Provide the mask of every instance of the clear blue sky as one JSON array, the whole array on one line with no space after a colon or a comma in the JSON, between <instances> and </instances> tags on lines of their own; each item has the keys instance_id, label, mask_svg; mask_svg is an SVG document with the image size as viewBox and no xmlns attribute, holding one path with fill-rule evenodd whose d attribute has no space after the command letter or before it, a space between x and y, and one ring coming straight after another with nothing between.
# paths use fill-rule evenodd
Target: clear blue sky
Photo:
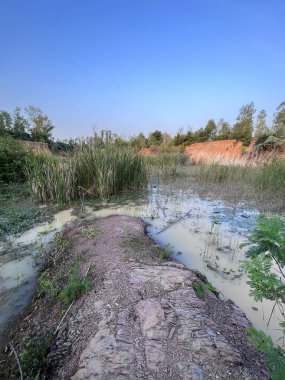
<instances>
[{"instance_id":1,"label":"clear blue sky","mask_svg":"<svg viewBox=\"0 0 285 380\"><path fill-rule=\"evenodd\" d=\"M98 129L111 129L126 136L141 131L147 133L151 130L160 129L173 134L180 128L190 125L195 129L205 124L209 118L218 119L222 117L233 123L241 105L254 100L257 109L265 108L271 117L277 105L285 99L285 0L276 0L103 0L0 0L0 44L1 48L0 71L0 109L11 111L18 105L23 107L30 104L40 107L56 124L55 137L81 136L91 134L94 126Z\"/></svg>"}]
</instances>

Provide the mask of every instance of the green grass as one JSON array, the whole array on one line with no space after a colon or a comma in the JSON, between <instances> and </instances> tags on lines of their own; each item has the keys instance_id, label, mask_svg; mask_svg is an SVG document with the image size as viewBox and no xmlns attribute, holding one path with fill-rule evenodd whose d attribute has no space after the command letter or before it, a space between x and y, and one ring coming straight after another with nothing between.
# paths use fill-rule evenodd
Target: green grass
<instances>
[{"instance_id":1,"label":"green grass","mask_svg":"<svg viewBox=\"0 0 285 380\"><path fill-rule=\"evenodd\" d=\"M90 238L89 239L93 238L97 236L102 232L98 230L97 230L92 227L83 227L81 231L81 235L86 238Z\"/></svg>"},{"instance_id":2,"label":"green grass","mask_svg":"<svg viewBox=\"0 0 285 380\"><path fill-rule=\"evenodd\" d=\"M285 192L285 161L275 158L264 165L263 165L261 169L257 172L256 181L256 185L261 189L266 189Z\"/></svg>"},{"instance_id":3,"label":"green grass","mask_svg":"<svg viewBox=\"0 0 285 380\"><path fill-rule=\"evenodd\" d=\"M90 290L91 286L89 280L86 278L81 277L77 268L72 268L69 273L67 283L63 289L60 293L59 296L62 301L65 308L66 308L75 300L82 294Z\"/></svg>"}]
</instances>

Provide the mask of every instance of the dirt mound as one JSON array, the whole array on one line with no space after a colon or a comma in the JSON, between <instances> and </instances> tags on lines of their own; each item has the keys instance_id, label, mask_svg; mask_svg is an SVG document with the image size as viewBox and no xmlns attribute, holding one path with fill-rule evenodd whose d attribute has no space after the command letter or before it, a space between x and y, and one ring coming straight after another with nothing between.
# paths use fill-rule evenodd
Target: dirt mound
<instances>
[{"instance_id":1,"label":"dirt mound","mask_svg":"<svg viewBox=\"0 0 285 380\"><path fill-rule=\"evenodd\" d=\"M262 355L255 350L247 340L245 328L250 325L243 312L231 302L226 302L219 299L204 286L195 273L174 262L166 262L158 258L159 248L144 234L144 226L140 219L113 216L109 218L94 221L87 226L97 232L95 236L90 233L82 235L82 226L70 227L64 236L65 240L73 239L64 262L81 255L86 255L81 268L83 274L89 267L91 272L92 290L74 303L56 335L45 364L47 378L80 380L87 379L162 379L184 380L229 379L233 380L250 379L268 379L268 372ZM57 326L62 316L55 315L56 305L51 306L43 302L41 308L32 305L30 309L14 329L14 340L39 330L43 331Z\"/></svg>"},{"instance_id":2,"label":"dirt mound","mask_svg":"<svg viewBox=\"0 0 285 380\"><path fill-rule=\"evenodd\" d=\"M50 149L49 148L48 143L39 142L31 141L27 141L19 140L19 142L29 149L33 150L36 153L41 154L45 153L43 154L51 155L52 153Z\"/></svg>"}]
</instances>

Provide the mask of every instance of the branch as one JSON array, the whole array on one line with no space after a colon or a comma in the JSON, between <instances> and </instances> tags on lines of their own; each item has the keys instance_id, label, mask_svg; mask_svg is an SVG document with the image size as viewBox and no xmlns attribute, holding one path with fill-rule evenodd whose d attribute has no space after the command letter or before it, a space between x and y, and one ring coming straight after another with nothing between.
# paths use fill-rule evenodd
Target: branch
<instances>
[{"instance_id":1,"label":"branch","mask_svg":"<svg viewBox=\"0 0 285 380\"><path fill-rule=\"evenodd\" d=\"M12 344L11 342L10 345L10 346L13 353L16 359L20 373L21 380L23 380L23 374L19 359L18 355L13 345Z\"/></svg>"}]
</instances>

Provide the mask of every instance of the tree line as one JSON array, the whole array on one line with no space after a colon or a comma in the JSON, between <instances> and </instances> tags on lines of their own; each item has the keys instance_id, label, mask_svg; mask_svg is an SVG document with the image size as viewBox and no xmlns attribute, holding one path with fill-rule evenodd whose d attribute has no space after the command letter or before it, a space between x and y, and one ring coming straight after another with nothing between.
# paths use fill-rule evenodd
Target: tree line
<instances>
[{"instance_id":1,"label":"tree line","mask_svg":"<svg viewBox=\"0 0 285 380\"><path fill-rule=\"evenodd\" d=\"M277 108L273 120L272 125L267 125L267 114L265 110L261 110L255 119L256 110L253 102L244 105L240 108L239 113L233 126L222 118L217 123L212 119L209 120L204 128L200 128L194 131L190 128L186 131L180 129L174 137L166 133L156 130L152 132L146 137L143 133L133 136L128 139L124 139L108 130L104 130L94 134L96 138L122 146L131 146L137 149L147 148L153 146L161 146L166 148L172 146L184 146L199 142L234 139L242 141L246 147L250 144L253 138L257 138L256 145L256 149L268 149L284 145L285 135L285 100ZM10 113L4 110L0 112L0 137L7 135L19 140L26 140L43 142L48 143L51 149L55 152L72 150L77 143L77 140L54 141L52 134L54 127L53 122L37 107L27 106L22 113L21 107L16 107L14 112Z\"/></svg>"},{"instance_id":2,"label":"tree line","mask_svg":"<svg viewBox=\"0 0 285 380\"><path fill-rule=\"evenodd\" d=\"M43 142L50 143L52 140L52 133L54 126L52 122L47 115L44 114L40 108L33 106L29 106L24 108L24 114L20 107L16 107L14 111L10 113L4 110L0 112L0 136L9 135L18 140L26 140Z\"/></svg>"},{"instance_id":3,"label":"tree line","mask_svg":"<svg viewBox=\"0 0 285 380\"><path fill-rule=\"evenodd\" d=\"M245 146L249 145L253 138L257 138L256 147L260 149L272 148L284 144L285 132L285 102L282 102L277 108L274 116L272 125L267 125L267 114L265 110L261 110L257 115L256 120L254 116L256 112L253 101L241 107L235 123L232 125L222 118L217 123L212 119L209 120L204 128L200 128L194 131L189 127L188 131L180 130L178 132L172 140L173 144L177 146L182 145L190 145L194 143L199 143L209 141L234 139L242 141ZM171 136L158 130L151 132L146 138L142 132L137 136L132 137L130 141L132 145L142 148L169 143Z\"/></svg>"}]
</instances>

